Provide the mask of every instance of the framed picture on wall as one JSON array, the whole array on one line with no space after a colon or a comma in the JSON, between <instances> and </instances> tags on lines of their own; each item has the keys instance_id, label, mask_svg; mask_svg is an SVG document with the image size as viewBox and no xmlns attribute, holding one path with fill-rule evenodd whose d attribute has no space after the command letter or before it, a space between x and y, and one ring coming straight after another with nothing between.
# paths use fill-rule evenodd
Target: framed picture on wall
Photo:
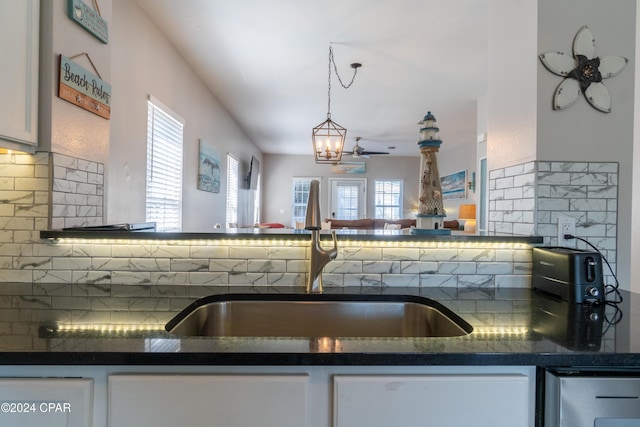
<instances>
[{"instance_id":1,"label":"framed picture on wall","mask_svg":"<svg viewBox=\"0 0 640 427\"><path fill-rule=\"evenodd\" d=\"M332 174L362 174L366 173L366 162L341 162L332 166L331 171Z\"/></svg>"},{"instance_id":2,"label":"framed picture on wall","mask_svg":"<svg viewBox=\"0 0 640 427\"><path fill-rule=\"evenodd\" d=\"M201 139L200 141L198 181L198 189L214 193L220 193L221 181L220 155L216 149L212 145Z\"/></svg>"},{"instance_id":3,"label":"framed picture on wall","mask_svg":"<svg viewBox=\"0 0 640 427\"><path fill-rule=\"evenodd\" d=\"M440 177L440 181L442 192L443 200L454 199L467 199L467 188L466 184L467 180L467 170L463 170L461 171Z\"/></svg>"}]
</instances>

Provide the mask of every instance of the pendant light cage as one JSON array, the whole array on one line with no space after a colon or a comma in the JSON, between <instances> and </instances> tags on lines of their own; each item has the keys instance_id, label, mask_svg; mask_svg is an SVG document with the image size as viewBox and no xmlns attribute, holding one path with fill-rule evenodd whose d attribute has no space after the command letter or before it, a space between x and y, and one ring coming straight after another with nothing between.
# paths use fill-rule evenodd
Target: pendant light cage
<instances>
[{"instance_id":1,"label":"pendant light cage","mask_svg":"<svg viewBox=\"0 0 640 427\"><path fill-rule=\"evenodd\" d=\"M313 128L312 136L312 140L314 152L315 162L319 164L335 164L341 161L347 129L329 119Z\"/></svg>"},{"instance_id":2,"label":"pendant light cage","mask_svg":"<svg viewBox=\"0 0 640 427\"><path fill-rule=\"evenodd\" d=\"M354 72L351 81L348 85L345 85L339 75L333 57L333 51L330 45L329 50L328 85L328 92L327 119L319 125L313 128L312 135L312 142L315 162L319 164L336 164L341 161L347 129L343 127L331 120L331 83L332 63L339 82L347 90L353 83L358 69L362 65L359 63L354 63L350 65Z\"/></svg>"}]
</instances>

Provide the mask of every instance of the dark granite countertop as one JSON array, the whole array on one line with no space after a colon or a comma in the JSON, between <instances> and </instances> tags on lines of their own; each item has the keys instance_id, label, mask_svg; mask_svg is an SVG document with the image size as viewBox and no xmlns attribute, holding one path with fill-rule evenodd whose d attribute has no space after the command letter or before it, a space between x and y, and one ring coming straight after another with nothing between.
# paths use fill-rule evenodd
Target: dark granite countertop
<instances>
[{"instance_id":1,"label":"dark granite countertop","mask_svg":"<svg viewBox=\"0 0 640 427\"><path fill-rule=\"evenodd\" d=\"M623 303L597 306L570 304L543 297L526 289L446 288L326 289L328 293L399 294L422 296L436 300L456 313L473 326L474 330L467 336L440 338L239 338L177 337L164 332L163 325L196 298L195 289L202 294L228 293L231 287L159 286L72 285L12 284L4 283L0 298L0 362L5 365L357 365L507 365L629 367L640 365L640 322L634 321L640 312L640 294L622 292ZM245 289L233 287L233 292L270 293L301 293L300 289L255 288ZM135 289L146 297L136 296Z\"/></svg>"},{"instance_id":2,"label":"dark granite countertop","mask_svg":"<svg viewBox=\"0 0 640 427\"><path fill-rule=\"evenodd\" d=\"M226 239L235 240L244 239L267 240L275 239L280 240L310 240L310 232L306 230L300 230L276 228L272 229L254 228L242 228L229 230L219 229L208 232L176 232L128 231L117 227L110 230L106 229L95 228L66 230L50 230L40 231L40 238L45 239L115 239L138 240L178 240L182 241L197 240L215 240ZM489 234L472 234L454 230L450 235L411 234L410 229L398 230L371 230L339 229L335 232L340 240L351 241L391 241L414 242L432 241L455 242L486 242L539 244L543 243L543 238L539 236L528 236ZM330 230L321 230L321 239L330 239Z\"/></svg>"}]
</instances>

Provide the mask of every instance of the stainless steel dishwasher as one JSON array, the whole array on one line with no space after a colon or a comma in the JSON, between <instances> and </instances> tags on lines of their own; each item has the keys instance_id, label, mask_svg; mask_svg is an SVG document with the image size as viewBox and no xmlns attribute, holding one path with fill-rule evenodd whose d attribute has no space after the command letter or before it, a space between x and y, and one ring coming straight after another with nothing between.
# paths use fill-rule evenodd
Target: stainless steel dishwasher
<instances>
[{"instance_id":1,"label":"stainless steel dishwasher","mask_svg":"<svg viewBox=\"0 0 640 427\"><path fill-rule=\"evenodd\" d=\"M564 369L548 370L545 375L545 392L544 427L640 427L640 371L583 371Z\"/></svg>"}]
</instances>

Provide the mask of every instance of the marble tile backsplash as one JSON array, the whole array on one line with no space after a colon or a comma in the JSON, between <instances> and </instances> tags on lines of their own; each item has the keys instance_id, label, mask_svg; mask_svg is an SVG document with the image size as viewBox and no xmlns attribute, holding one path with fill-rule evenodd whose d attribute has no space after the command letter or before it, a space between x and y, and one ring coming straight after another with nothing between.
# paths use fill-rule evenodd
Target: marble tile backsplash
<instances>
[{"instance_id":1,"label":"marble tile backsplash","mask_svg":"<svg viewBox=\"0 0 640 427\"><path fill-rule=\"evenodd\" d=\"M30 266L45 265L46 261L39 259L33 259L33 252L34 242L40 242L38 230L49 228L49 153L25 154L9 153L0 155L0 282L32 282L33 276Z\"/></svg>"},{"instance_id":2,"label":"marble tile backsplash","mask_svg":"<svg viewBox=\"0 0 640 427\"><path fill-rule=\"evenodd\" d=\"M51 207L51 228L58 229L68 227L102 225L103 221L104 173L104 164L56 153L52 153L52 176Z\"/></svg>"},{"instance_id":3,"label":"marble tile backsplash","mask_svg":"<svg viewBox=\"0 0 640 427\"><path fill-rule=\"evenodd\" d=\"M557 246L558 217L569 216L576 220L576 236L587 240L598 248L609 261L615 272L616 266L618 178L619 164L615 162L535 161L491 171L489 175L489 231L501 234L514 234L537 235L544 237L544 245ZM577 248L592 250L584 242L574 241ZM605 269L608 283L613 283L612 278Z\"/></svg>"},{"instance_id":4,"label":"marble tile backsplash","mask_svg":"<svg viewBox=\"0 0 640 427\"><path fill-rule=\"evenodd\" d=\"M266 286L305 287L309 242L302 241L266 242L258 240L248 243L212 240L207 242L155 243L78 243L44 242L35 246L33 256L17 257L15 264L20 269L32 272L32 280L36 283L66 283L144 285L220 285L261 287ZM357 247L347 243L340 248L338 257L324 268L323 280L326 287L359 286L374 287L403 286L426 287L528 287L531 267L531 253L529 246L503 247L494 243L475 243L470 247L452 248L449 242L425 245L419 242L413 246L403 243L402 247L382 247L376 242L360 242Z\"/></svg>"}]
</instances>

